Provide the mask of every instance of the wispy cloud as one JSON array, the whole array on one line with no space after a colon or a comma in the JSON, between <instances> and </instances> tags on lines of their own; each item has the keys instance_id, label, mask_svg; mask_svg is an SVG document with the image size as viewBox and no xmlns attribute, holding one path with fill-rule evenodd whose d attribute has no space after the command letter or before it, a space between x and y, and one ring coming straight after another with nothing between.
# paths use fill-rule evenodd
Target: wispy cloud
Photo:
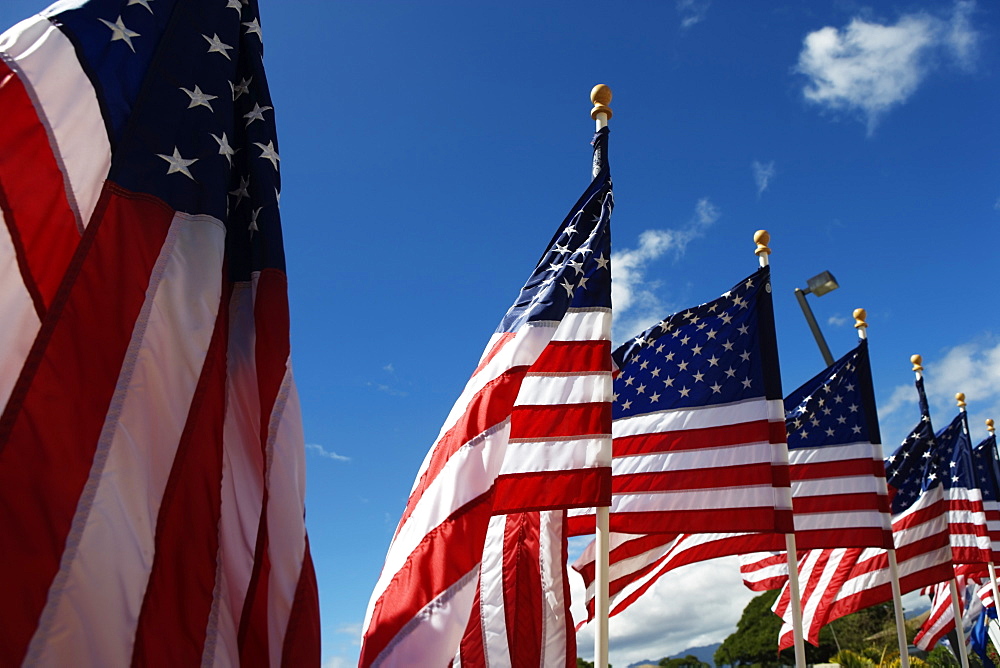
<instances>
[{"instance_id":1,"label":"wispy cloud","mask_svg":"<svg viewBox=\"0 0 1000 668\"><path fill-rule=\"evenodd\" d=\"M865 119L870 134L884 114L910 97L934 68L949 61L963 69L969 69L975 61L979 36L970 22L976 4L969 0L954 3L950 16L943 18L923 12L902 15L894 24L882 24L855 17L843 30L828 26L806 35L796 70L809 79L803 90L805 99L831 110L860 113Z\"/></svg>"},{"instance_id":2,"label":"wispy cloud","mask_svg":"<svg viewBox=\"0 0 1000 668\"><path fill-rule=\"evenodd\" d=\"M774 160L764 164L754 159L752 167L754 178L757 188L758 199L768 187L775 174L775 165Z\"/></svg>"},{"instance_id":3,"label":"wispy cloud","mask_svg":"<svg viewBox=\"0 0 1000 668\"><path fill-rule=\"evenodd\" d=\"M676 5L677 11L681 18L681 28L685 30L704 20L711 2L708 0L677 0Z\"/></svg>"},{"instance_id":4,"label":"wispy cloud","mask_svg":"<svg viewBox=\"0 0 1000 668\"><path fill-rule=\"evenodd\" d=\"M395 369L394 370L394 366L392 363L388 363L382 367L382 370L387 372L390 373L394 373Z\"/></svg>"},{"instance_id":5,"label":"wispy cloud","mask_svg":"<svg viewBox=\"0 0 1000 668\"><path fill-rule=\"evenodd\" d=\"M827 323L832 326L843 326L852 322L854 318L850 318L836 314L828 317Z\"/></svg>"},{"instance_id":6,"label":"wispy cloud","mask_svg":"<svg viewBox=\"0 0 1000 668\"><path fill-rule=\"evenodd\" d=\"M311 451L323 457L338 461L342 461L346 462L351 460L349 457L341 455L331 450L325 449L322 445L313 443L307 443L305 446L307 450Z\"/></svg>"},{"instance_id":7,"label":"wispy cloud","mask_svg":"<svg viewBox=\"0 0 1000 668\"><path fill-rule=\"evenodd\" d=\"M647 266L671 252L675 258L681 255L691 241L701 236L720 216L718 208L705 197L697 202L694 215L684 226L671 229L649 229L640 234L637 247L612 253L612 300L615 310L615 338L629 336L663 317L664 305L656 291L660 281L646 279Z\"/></svg>"}]
</instances>

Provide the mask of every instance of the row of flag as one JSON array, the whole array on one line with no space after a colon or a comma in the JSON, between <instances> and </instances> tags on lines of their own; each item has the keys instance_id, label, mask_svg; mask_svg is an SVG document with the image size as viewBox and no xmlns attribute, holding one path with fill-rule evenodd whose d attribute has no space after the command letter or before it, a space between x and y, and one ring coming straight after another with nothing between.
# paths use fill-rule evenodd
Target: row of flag
<instances>
[{"instance_id":1,"label":"row of flag","mask_svg":"<svg viewBox=\"0 0 1000 668\"><path fill-rule=\"evenodd\" d=\"M788 619L779 639L782 647L792 645L792 596L787 549L793 536L805 638L816 643L822 626L841 616L893 599L892 571L897 571L901 594L951 580L958 568L981 581L1000 527L994 439L972 449L964 411L939 433L933 432L921 378L916 381L922 418L897 451L884 461L863 321L859 346L786 396L782 393L765 237L757 242L762 267L714 300L670 315L612 352L610 342L609 222L613 203L605 127L594 138L596 178L562 223L515 302L488 343L477 368L421 467L366 613L360 665L574 665L576 652L567 586L566 539L598 530L595 508L609 506L611 616L631 606L663 574L687 564L727 555L741 555L743 577L751 589L783 588L774 611ZM595 541L573 565L586 581L589 618L594 619L599 551ZM988 526L985 499L996 515Z\"/></svg>"}]
</instances>

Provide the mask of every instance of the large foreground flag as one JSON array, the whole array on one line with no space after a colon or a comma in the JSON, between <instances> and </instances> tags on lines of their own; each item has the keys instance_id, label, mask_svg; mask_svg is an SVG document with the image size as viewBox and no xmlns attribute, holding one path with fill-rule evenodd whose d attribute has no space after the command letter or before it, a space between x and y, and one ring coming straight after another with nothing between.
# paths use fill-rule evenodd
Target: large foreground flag
<instances>
[{"instance_id":1,"label":"large foreground flag","mask_svg":"<svg viewBox=\"0 0 1000 668\"><path fill-rule=\"evenodd\" d=\"M917 387L921 398L922 418L896 451L885 460L885 470L891 501L893 536L898 566L901 593L906 593L950 579L953 575L947 518L947 507L937 458L933 456L934 436L924 399L922 380L917 380ZM867 607L892 600L888 552L883 548L838 548L831 550L812 550L800 557L800 586L806 639L817 644L821 627L834 620ZM779 639L780 648L793 646L789 599L790 593L786 584L773 609L785 619Z\"/></svg>"},{"instance_id":2,"label":"large foreground flag","mask_svg":"<svg viewBox=\"0 0 1000 668\"><path fill-rule=\"evenodd\" d=\"M557 231L517 299L500 324L421 467L369 603L360 665L446 665L454 658L467 625L478 586L485 598L488 584L480 581L480 565L487 557L484 548L493 515L610 504L610 457L611 399L609 222L613 205L605 128L594 139L596 177Z\"/></svg>"},{"instance_id":3,"label":"large foreground flag","mask_svg":"<svg viewBox=\"0 0 1000 668\"><path fill-rule=\"evenodd\" d=\"M684 533L769 532L776 550L784 545L784 534L792 530L788 459L768 267L763 267L715 300L669 316L616 350L613 356L620 370L615 382L611 531L625 533ZM594 510L570 512L570 529L576 536L594 532Z\"/></svg>"},{"instance_id":4,"label":"large foreground flag","mask_svg":"<svg viewBox=\"0 0 1000 668\"><path fill-rule=\"evenodd\" d=\"M0 35L0 314L0 557L0 665L319 665L319 625L316 587L304 525L304 454L300 410L289 362L289 329L285 266L278 209L279 163L274 118L262 61L261 33L256 0L207 3L200 0L66 0Z\"/></svg>"}]
</instances>

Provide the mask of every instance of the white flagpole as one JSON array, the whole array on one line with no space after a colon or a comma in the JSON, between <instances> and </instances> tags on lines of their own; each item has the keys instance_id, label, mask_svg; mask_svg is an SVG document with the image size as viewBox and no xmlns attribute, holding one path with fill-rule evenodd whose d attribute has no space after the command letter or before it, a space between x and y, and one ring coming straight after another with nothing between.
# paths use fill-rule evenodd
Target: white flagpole
<instances>
[{"instance_id":1,"label":"white flagpole","mask_svg":"<svg viewBox=\"0 0 1000 668\"><path fill-rule=\"evenodd\" d=\"M595 668L608 668L609 632L608 622L609 616L609 580L610 576L609 561L610 540L609 521L609 507L596 507L596 519L595 540L596 544L595 573L595 619L594 662ZM613 115L608 105L612 98L612 91L607 85L599 84L592 89L590 97L593 105L591 116L595 120L597 132L608 126L608 119ZM597 176L600 165L595 162L593 169L593 177Z\"/></svg>"},{"instance_id":2,"label":"white flagpole","mask_svg":"<svg viewBox=\"0 0 1000 668\"><path fill-rule=\"evenodd\" d=\"M909 668L908 645L906 637L903 608L901 600L901 590L899 582L898 567L895 548L889 548L887 552L890 575L890 581L893 597L897 638L900 655L900 668ZM868 325L866 321L867 314L864 308L854 309L855 326L860 340L867 340L867 331ZM886 497L888 500L888 489L884 477L883 484L886 488Z\"/></svg>"},{"instance_id":3,"label":"white flagpole","mask_svg":"<svg viewBox=\"0 0 1000 668\"><path fill-rule=\"evenodd\" d=\"M960 595L958 590L957 579L953 577L950 584L952 598L952 602L955 616L955 624L956 640L958 641L960 652L960 657L962 668L969 668L968 651L965 641L964 628L962 613L960 602ZM964 393L957 393L955 396L960 412L965 413L965 397Z\"/></svg>"},{"instance_id":4,"label":"white flagpole","mask_svg":"<svg viewBox=\"0 0 1000 668\"><path fill-rule=\"evenodd\" d=\"M806 668L801 602L797 564L797 550L794 532L785 534L786 548L786 558L789 574L790 603L792 612L792 618L794 649L796 668ZM754 236L754 240L757 245L755 252L759 260L760 267L769 266L769 255L771 251L769 247L770 235L766 230L758 230Z\"/></svg>"},{"instance_id":5,"label":"white flagpole","mask_svg":"<svg viewBox=\"0 0 1000 668\"><path fill-rule=\"evenodd\" d=\"M995 610L1000 610L1000 591L998 587L996 576L995 566L992 560L992 548L991 550L991 560L988 565L991 581L991 586L994 599ZM988 432L991 436L995 436L994 419L988 418L985 421ZM992 460L995 456L995 452L991 452L990 457ZM991 542L992 545L992 537Z\"/></svg>"}]
</instances>

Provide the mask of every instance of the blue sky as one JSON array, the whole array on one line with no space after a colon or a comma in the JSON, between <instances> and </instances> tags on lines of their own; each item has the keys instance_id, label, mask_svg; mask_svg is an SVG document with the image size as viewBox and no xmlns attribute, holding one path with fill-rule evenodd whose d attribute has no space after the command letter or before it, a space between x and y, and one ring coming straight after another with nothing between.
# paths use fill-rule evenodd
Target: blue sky
<instances>
[{"instance_id":1,"label":"blue sky","mask_svg":"<svg viewBox=\"0 0 1000 668\"><path fill-rule=\"evenodd\" d=\"M760 227L770 230L778 341L786 394L819 371L823 363L792 294L823 269L834 273L842 288L811 302L835 355L846 353L856 339L850 314L858 306L868 309L874 377L887 449L896 445L918 416L908 356L923 353L936 424L951 420L956 390L967 393L975 439L984 438L983 417L1000 417L1000 329L996 293L1000 228L1000 8L989 2L728 1L525 3L310 1L288 3L260 0L266 60L278 126L283 180L282 208L290 284L293 357L303 407L308 463L307 519L320 588L325 662L330 667L355 663L364 611L417 468L485 345L557 225L590 179L590 88L601 81L613 88L610 155L617 202L613 221L616 336L619 341L666 314L712 298L757 267L751 235ZM617 666L720 640L731 632L747 599L730 562L680 570L633 613L612 621L611 659ZM4 0L0 24L9 25L46 6L44 0ZM581 633L581 655L590 656L590 634Z\"/></svg>"}]
</instances>

